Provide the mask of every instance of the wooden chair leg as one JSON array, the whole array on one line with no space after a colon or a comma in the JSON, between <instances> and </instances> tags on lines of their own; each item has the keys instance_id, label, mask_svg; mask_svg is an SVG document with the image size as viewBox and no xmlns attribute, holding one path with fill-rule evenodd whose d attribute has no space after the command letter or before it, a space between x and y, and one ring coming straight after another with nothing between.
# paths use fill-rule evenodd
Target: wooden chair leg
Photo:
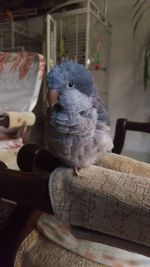
<instances>
[{"instance_id":1,"label":"wooden chair leg","mask_svg":"<svg viewBox=\"0 0 150 267\"><path fill-rule=\"evenodd\" d=\"M41 212L35 209L23 206L23 205L18 204L15 208L13 212L5 224L2 228L0 232L0 267L14 267L15 258L17 253L17 251L21 243L25 238L34 228L39 217L41 213ZM41 147L40 145L36 144L31 144L29 147L30 151L28 151L28 146L24 146L23 153L21 148L18 159L20 170L27 171L32 171L32 167L34 156ZM2 162L0 162L0 168L1 170L7 168L7 166Z\"/></svg>"},{"instance_id":2,"label":"wooden chair leg","mask_svg":"<svg viewBox=\"0 0 150 267\"><path fill-rule=\"evenodd\" d=\"M41 212L38 211L31 208L25 207L21 205L18 204L10 217L3 227L0 232L0 267L14 267L14 263L17 251L21 243L24 239L33 229L41 213Z\"/></svg>"},{"instance_id":3,"label":"wooden chair leg","mask_svg":"<svg viewBox=\"0 0 150 267\"><path fill-rule=\"evenodd\" d=\"M112 151L113 153L120 154L123 148L124 143L125 139L126 132L127 126L127 120L125 119L118 119L117 121L115 133L114 140L114 147Z\"/></svg>"},{"instance_id":4,"label":"wooden chair leg","mask_svg":"<svg viewBox=\"0 0 150 267\"><path fill-rule=\"evenodd\" d=\"M36 188L36 196L40 204L45 203L47 212L52 210L48 203L49 203L47 183L47 178L52 171L58 166L59 166L59 162L52 158L47 149L42 149L40 145L36 144L28 144L21 148L18 154L17 162L21 172L15 171L5 180L7 187L3 188L3 192L6 198L9 194L5 195L4 191L8 193L8 190L12 195L12 188L19 189L20 197L24 200L24 195L32 198ZM30 202L31 208L24 205L18 204L11 215L8 220L3 227L0 232L0 267L13 267L17 251L21 243L25 238L34 228L39 217L41 213L36 207L33 202ZM35 179L31 176L34 176L33 171L36 170L49 171L44 175L46 179L41 179L38 184L38 178L42 176L42 174L37 175L37 184L35 184ZM0 167L1 171L6 169L5 175L7 171L7 166L2 162L0 162ZM29 186L25 185L21 179L21 173L23 174L24 171L24 178L24 182L29 184ZM14 180L10 187L9 181L12 182L12 176L16 181L16 185L14 188ZM44 193L44 201L40 199L40 195ZM1 177L0 182L3 183L3 179ZM17 201L17 198L12 198L13 200ZM42 209L40 205L37 207ZM27 174L25 172L29 172ZM16 196L14 192L14 196ZM34 182L34 184L31 183Z\"/></svg>"}]
</instances>

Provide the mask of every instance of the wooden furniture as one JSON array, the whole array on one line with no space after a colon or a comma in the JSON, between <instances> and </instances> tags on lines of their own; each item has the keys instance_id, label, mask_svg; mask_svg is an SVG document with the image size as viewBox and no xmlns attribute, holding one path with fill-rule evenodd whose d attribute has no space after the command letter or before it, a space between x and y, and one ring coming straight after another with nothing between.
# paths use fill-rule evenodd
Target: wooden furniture
<instances>
[{"instance_id":1,"label":"wooden furniture","mask_svg":"<svg viewBox=\"0 0 150 267\"><path fill-rule=\"evenodd\" d=\"M13 267L16 253L22 241L33 229L42 211L54 214L53 212L49 197L48 188L48 182L50 174L54 169L60 165L59 161L51 157L51 156L48 150L37 144L27 144L21 148L18 154L17 160L20 171L7 169L7 166L2 162L0 162L0 197L2 197L18 203L13 212L3 227L0 231L0 267ZM119 238L88 229L75 226L71 226L72 232L76 237L90 240L114 246L141 254L150 257L150 245L140 244L130 240ZM125 139L126 131L131 130L135 131L150 132L150 123L140 123L130 122L125 119L118 119L116 127L116 131L114 141L114 147L113 152L117 153L121 153ZM141 208L138 207L137 212L142 215L143 205L141 202ZM103 199L103 191L105 188L105 184L102 188L101 196ZM128 209L127 201L124 208ZM148 219L149 214L145 213ZM122 176L120 179L122 183ZM142 183L141 185L141 191L142 189ZM109 194L108 196L107 195L109 201Z\"/></svg>"},{"instance_id":2,"label":"wooden furniture","mask_svg":"<svg viewBox=\"0 0 150 267\"><path fill-rule=\"evenodd\" d=\"M120 118L117 120L115 133L114 140L114 145L113 152L119 154L121 153L123 148L126 135L126 132L129 131L136 131L141 132L150 133L150 122L139 122L127 121L129 120L122 118Z\"/></svg>"},{"instance_id":3,"label":"wooden furniture","mask_svg":"<svg viewBox=\"0 0 150 267\"><path fill-rule=\"evenodd\" d=\"M53 213L52 208L50 204L48 193L48 180L50 172L56 167L58 166L59 162L54 164L54 159L51 160L50 155L48 156L47 150L41 148L41 146L37 144L27 144L21 148L18 154L18 164L20 168L20 171L12 170L7 169L7 166L2 162L0 162L0 197L2 197L14 201L18 203L13 212L5 224L0 231L0 267L13 267L16 254L18 248L21 243L26 236L32 231L35 226L38 219L42 211ZM43 152L46 156L41 163L41 158L43 158ZM47 161L51 162L52 160L52 164L46 166ZM39 172L32 173L35 168ZM40 173L40 167L43 170ZM39 161L39 165L35 163Z\"/></svg>"},{"instance_id":4,"label":"wooden furniture","mask_svg":"<svg viewBox=\"0 0 150 267\"><path fill-rule=\"evenodd\" d=\"M6 52L0 52L0 91L1 95L0 104L0 148L1 158L2 160L4 153L7 159L17 155L16 154L23 144L22 139L25 141L29 141L29 136L28 131L26 137L24 134L27 127L33 125L34 123L26 123L26 119L21 117L21 111L24 115L34 110L34 112L37 116L38 124L40 120L38 117L43 112L37 112L38 108L40 109L38 95L41 94L40 101L43 100L41 87L43 78L45 63L45 58L40 54L24 51L16 53ZM7 170L5 164L1 162L0 167L0 177L1 188L0 199L5 198L9 200L13 200L18 203L17 206L13 205L14 211L0 230L0 266L3 267L13 266L13 264L16 252L19 245L22 240L31 230L34 226L39 214L37 211L36 206L34 207L27 204L23 204L22 199L27 199L26 191L30 188L29 183L27 189L23 183L24 180L29 181L32 173L32 169L29 163L32 162L31 155L33 153L29 153L27 157L28 162L26 160L21 164L20 162L20 171L16 172L12 170ZM12 121L8 115L8 111L13 111L13 119ZM22 176L22 169L29 172ZM34 146L34 151L38 150L40 145ZM20 116L14 118L14 113L16 116L16 111ZM33 147L31 146L30 152L34 152L33 151ZM9 210L9 205L5 208ZM13 121L13 125L9 122ZM24 179L20 180L20 176ZM38 183L38 179L34 182ZM38 190L42 190L40 186ZM36 131L36 137L38 134ZM41 183L39 181L39 187ZM10 192L12 195L9 196ZM30 182L32 183L32 178Z\"/></svg>"},{"instance_id":5,"label":"wooden furniture","mask_svg":"<svg viewBox=\"0 0 150 267\"><path fill-rule=\"evenodd\" d=\"M40 211L44 211L49 213L53 213L48 191L48 182L50 174L60 163L51 157L49 151L36 144L30 144L23 146L18 154L18 164L21 170L19 171L13 170L9 170L4 163L0 162L0 196L17 202L18 204L6 223L3 227L0 232L0 267L13 267L15 256L20 244L27 234L29 234L34 227L36 222L40 215ZM150 257L150 244L138 243L133 240L128 240L123 238L119 238L102 233L98 231L94 231L89 229L79 227L75 226L71 226L72 232L77 237L107 244L131 251L139 253ZM140 208L140 205L137 210L134 208L133 216L136 218L136 212L142 216L142 210L145 209L145 218L148 219L147 207L142 205L147 205L142 203ZM103 199L105 187L107 185L103 185L99 196ZM124 209L128 210L128 200L124 204ZM111 201L109 197L109 192L107 192L104 198L108 197L108 202ZM128 195L127 189L122 193ZM119 203L119 199L116 194L117 202L115 203ZM120 182L121 184L123 178L120 176ZM143 185L141 180L141 190ZM26 165L22 163L26 161ZM114 187L116 182L114 179ZM132 210L132 202L130 207ZM149 179L147 179L149 184L150 183ZM141 201L138 201L139 206ZM137 200L138 198L138 192L137 194ZM148 183L147 186L150 186Z\"/></svg>"}]
</instances>

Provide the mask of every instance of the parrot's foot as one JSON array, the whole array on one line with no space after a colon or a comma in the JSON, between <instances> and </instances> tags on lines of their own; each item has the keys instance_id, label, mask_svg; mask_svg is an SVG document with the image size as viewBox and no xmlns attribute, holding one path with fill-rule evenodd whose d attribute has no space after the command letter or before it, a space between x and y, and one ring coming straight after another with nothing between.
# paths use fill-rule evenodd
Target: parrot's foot
<instances>
[{"instance_id":1,"label":"parrot's foot","mask_svg":"<svg viewBox=\"0 0 150 267\"><path fill-rule=\"evenodd\" d=\"M74 176L77 176L79 179L80 175L79 172L80 168L78 167L74 167Z\"/></svg>"}]
</instances>

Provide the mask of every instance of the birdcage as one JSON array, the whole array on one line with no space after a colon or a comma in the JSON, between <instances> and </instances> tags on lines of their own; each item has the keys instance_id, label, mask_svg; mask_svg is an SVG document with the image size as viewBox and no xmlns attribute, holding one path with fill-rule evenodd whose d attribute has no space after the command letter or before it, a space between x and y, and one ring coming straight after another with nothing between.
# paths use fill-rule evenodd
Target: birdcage
<instances>
[{"instance_id":1,"label":"birdcage","mask_svg":"<svg viewBox=\"0 0 150 267\"><path fill-rule=\"evenodd\" d=\"M26 27L20 23L17 23L13 20L10 21L4 21L0 23L0 51L6 52L9 51L13 52L20 51L24 51L24 50L41 53L42 51L42 36L34 32L30 31L28 27Z\"/></svg>"},{"instance_id":2,"label":"birdcage","mask_svg":"<svg viewBox=\"0 0 150 267\"><path fill-rule=\"evenodd\" d=\"M101 57L105 58L105 51L109 47L109 42L111 27L106 15L106 5L104 0L99 2L103 8L99 8L94 1L90 0L75 0L73 1L68 1L64 4L63 4L52 10L52 12L57 11L57 13L54 13L53 16L57 21L57 60L61 61L64 59L68 59L75 60L88 66L92 63L99 63ZM107 48L103 50L103 46Z\"/></svg>"},{"instance_id":3,"label":"birdcage","mask_svg":"<svg viewBox=\"0 0 150 267\"><path fill-rule=\"evenodd\" d=\"M101 93L107 98L107 87L108 77L107 73L109 62L109 54L111 31L111 25L107 17L107 0L70 0L54 9L50 11L57 22L57 61L60 62L70 59L68 60L76 61L85 65L91 71L96 82L101 89Z\"/></svg>"}]
</instances>

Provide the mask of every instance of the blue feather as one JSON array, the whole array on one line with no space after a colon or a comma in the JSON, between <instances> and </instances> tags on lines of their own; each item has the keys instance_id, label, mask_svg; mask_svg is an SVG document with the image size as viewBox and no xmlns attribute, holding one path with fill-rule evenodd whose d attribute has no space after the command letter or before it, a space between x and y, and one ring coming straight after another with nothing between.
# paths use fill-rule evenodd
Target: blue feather
<instances>
[{"instance_id":1,"label":"blue feather","mask_svg":"<svg viewBox=\"0 0 150 267\"><path fill-rule=\"evenodd\" d=\"M48 74L47 78L48 86L48 90L56 89L59 93L58 103L54 107L53 109L48 112L47 123L48 128L47 129L49 148L53 156L57 157L68 166L77 167L83 167L95 162L97 155L104 152L111 151L113 145L110 133L108 112L100 96L99 95L90 73L84 66L77 63L67 61L59 65L56 65Z\"/></svg>"}]
</instances>

